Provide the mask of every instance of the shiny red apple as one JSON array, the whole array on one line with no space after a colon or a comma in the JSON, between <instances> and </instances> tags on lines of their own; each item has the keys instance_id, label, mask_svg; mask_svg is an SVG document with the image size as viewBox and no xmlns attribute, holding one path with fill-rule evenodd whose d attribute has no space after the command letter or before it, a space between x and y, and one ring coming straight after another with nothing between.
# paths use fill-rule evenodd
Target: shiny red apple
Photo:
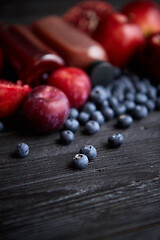
<instances>
[{"instance_id":1,"label":"shiny red apple","mask_svg":"<svg viewBox=\"0 0 160 240\"><path fill-rule=\"evenodd\" d=\"M102 45L106 51L109 57L109 61L114 65L121 67L122 67L126 66L134 54L135 52L143 42L144 41L143 36L141 30L138 25L134 24L135 23L130 23L129 19L126 16L119 13L111 13L105 17L97 29L97 30L94 35L94 37L98 42L102 44Z\"/></svg>"},{"instance_id":2,"label":"shiny red apple","mask_svg":"<svg viewBox=\"0 0 160 240\"><path fill-rule=\"evenodd\" d=\"M89 96L91 88L91 82L89 77L82 69L74 67L66 67L55 71L50 75L48 82L49 85L54 86L62 90L67 96L70 102L71 107L78 108L84 105L84 104L87 100Z\"/></svg>"},{"instance_id":3,"label":"shiny red apple","mask_svg":"<svg viewBox=\"0 0 160 240\"><path fill-rule=\"evenodd\" d=\"M25 118L32 128L38 132L47 133L53 132L53 131L62 126L62 125L67 118L69 114L70 108L69 101L66 95L60 90L54 87L46 85L39 85L31 90L31 91L28 95L23 105L23 114Z\"/></svg>"},{"instance_id":4,"label":"shiny red apple","mask_svg":"<svg viewBox=\"0 0 160 240\"><path fill-rule=\"evenodd\" d=\"M157 32L160 31L160 8L158 4L156 2L148 0L135 0L137 1L133 1L127 4L122 8L121 12L125 15L130 19L130 22L135 23L139 25L145 37L149 35Z\"/></svg>"}]
</instances>

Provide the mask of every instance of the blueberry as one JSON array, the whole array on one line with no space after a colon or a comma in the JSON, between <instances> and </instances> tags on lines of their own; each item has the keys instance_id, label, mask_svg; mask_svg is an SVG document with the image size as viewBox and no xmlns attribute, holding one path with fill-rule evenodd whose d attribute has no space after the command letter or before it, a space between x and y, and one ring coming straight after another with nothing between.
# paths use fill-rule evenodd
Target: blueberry
<instances>
[{"instance_id":1,"label":"blueberry","mask_svg":"<svg viewBox=\"0 0 160 240\"><path fill-rule=\"evenodd\" d=\"M90 96L91 100L97 104L101 104L107 97L106 89L102 86L97 85L96 88L95 86L91 92Z\"/></svg>"},{"instance_id":2,"label":"blueberry","mask_svg":"<svg viewBox=\"0 0 160 240\"><path fill-rule=\"evenodd\" d=\"M75 119L71 118L73 119L67 119L64 124L64 129L70 130L70 131L74 132L78 130L79 126L79 122Z\"/></svg>"},{"instance_id":3,"label":"blueberry","mask_svg":"<svg viewBox=\"0 0 160 240\"><path fill-rule=\"evenodd\" d=\"M135 99L135 94L134 93L129 91L130 92L126 92L125 97L126 100L129 100L134 101Z\"/></svg>"},{"instance_id":4,"label":"blueberry","mask_svg":"<svg viewBox=\"0 0 160 240\"><path fill-rule=\"evenodd\" d=\"M135 96L135 102L138 104L142 105L146 104L146 103L148 99L148 98L145 94L141 93L137 93Z\"/></svg>"},{"instance_id":5,"label":"blueberry","mask_svg":"<svg viewBox=\"0 0 160 240\"><path fill-rule=\"evenodd\" d=\"M117 90L113 92L113 96L115 96L119 102L123 102L125 97L124 94L125 93L121 90Z\"/></svg>"},{"instance_id":6,"label":"blueberry","mask_svg":"<svg viewBox=\"0 0 160 240\"><path fill-rule=\"evenodd\" d=\"M91 120L94 120L98 122L100 126L101 125L105 122L105 119L102 113L100 113L102 112L97 110L95 111L91 114Z\"/></svg>"},{"instance_id":7,"label":"blueberry","mask_svg":"<svg viewBox=\"0 0 160 240\"><path fill-rule=\"evenodd\" d=\"M96 106L95 103L94 103L90 101L88 101L83 107L82 111L86 112L90 114L94 112L96 110Z\"/></svg>"},{"instance_id":8,"label":"blueberry","mask_svg":"<svg viewBox=\"0 0 160 240\"><path fill-rule=\"evenodd\" d=\"M113 148L117 148L121 146L123 144L124 140L124 139L123 135L119 133L116 133L114 134L108 138L108 143L109 147Z\"/></svg>"},{"instance_id":9,"label":"blueberry","mask_svg":"<svg viewBox=\"0 0 160 240\"><path fill-rule=\"evenodd\" d=\"M117 117L125 113L126 111L126 106L123 104L119 104L118 106L114 107L114 113L116 117L117 115Z\"/></svg>"},{"instance_id":10,"label":"blueberry","mask_svg":"<svg viewBox=\"0 0 160 240\"><path fill-rule=\"evenodd\" d=\"M60 135L60 142L63 144L68 145L72 143L74 139L74 133L72 131L68 130L65 130L61 132Z\"/></svg>"},{"instance_id":11,"label":"blueberry","mask_svg":"<svg viewBox=\"0 0 160 240\"><path fill-rule=\"evenodd\" d=\"M156 87L155 87L151 85L148 87L148 97L153 100L155 101L157 98L157 91Z\"/></svg>"},{"instance_id":12,"label":"blueberry","mask_svg":"<svg viewBox=\"0 0 160 240\"><path fill-rule=\"evenodd\" d=\"M126 111L129 112L130 112L134 109L136 105L134 101L130 100L126 100L124 103L126 107Z\"/></svg>"},{"instance_id":13,"label":"blueberry","mask_svg":"<svg viewBox=\"0 0 160 240\"><path fill-rule=\"evenodd\" d=\"M76 168L80 169L84 169L88 166L89 162L89 161L88 157L84 154L76 154L73 158L73 163Z\"/></svg>"},{"instance_id":14,"label":"blueberry","mask_svg":"<svg viewBox=\"0 0 160 240\"><path fill-rule=\"evenodd\" d=\"M109 103L108 100L104 100L100 105L100 109L102 109L106 107L109 107Z\"/></svg>"},{"instance_id":15,"label":"blueberry","mask_svg":"<svg viewBox=\"0 0 160 240\"><path fill-rule=\"evenodd\" d=\"M108 107L104 107L102 110L102 113L105 118L105 120L109 120L114 118L114 112L112 108Z\"/></svg>"},{"instance_id":16,"label":"blueberry","mask_svg":"<svg viewBox=\"0 0 160 240\"><path fill-rule=\"evenodd\" d=\"M115 79L119 77L121 77L119 76L123 73L122 72L121 68L117 67L114 67L114 77Z\"/></svg>"},{"instance_id":17,"label":"blueberry","mask_svg":"<svg viewBox=\"0 0 160 240\"><path fill-rule=\"evenodd\" d=\"M82 146L80 149L80 153L85 154L88 158L89 160L93 160L97 155L97 151L95 147L91 145L84 145L86 146Z\"/></svg>"},{"instance_id":18,"label":"blueberry","mask_svg":"<svg viewBox=\"0 0 160 240\"><path fill-rule=\"evenodd\" d=\"M144 83L146 82L140 81L135 84L136 91L141 93L146 94L148 90L147 87L148 86Z\"/></svg>"},{"instance_id":19,"label":"blueberry","mask_svg":"<svg viewBox=\"0 0 160 240\"><path fill-rule=\"evenodd\" d=\"M155 102L153 100L149 99L148 100L145 105L147 108L149 112L155 110L156 106Z\"/></svg>"},{"instance_id":20,"label":"blueberry","mask_svg":"<svg viewBox=\"0 0 160 240\"><path fill-rule=\"evenodd\" d=\"M108 101L112 109L113 108L115 107L118 106L119 103L117 98L113 96L109 98Z\"/></svg>"},{"instance_id":21,"label":"blueberry","mask_svg":"<svg viewBox=\"0 0 160 240\"><path fill-rule=\"evenodd\" d=\"M79 113L78 119L80 123L80 124L84 125L88 122L90 118L90 114L86 112L83 111Z\"/></svg>"},{"instance_id":22,"label":"blueberry","mask_svg":"<svg viewBox=\"0 0 160 240\"><path fill-rule=\"evenodd\" d=\"M75 108L71 108L70 110L69 117L67 118L76 119L77 119L78 115L79 115L79 111Z\"/></svg>"},{"instance_id":23,"label":"blueberry","mask_svg":"<svg viewBox=\"0 0 160 240\"><path fill-rule=\"evenodd\" d=\"M29 146L25 143L22 142L18 144L16 148L15 152L17 156L22 158L27 156L29 153Z\"/></svg>"},{"instance_id":24,"label":"blueberry","mask_svg":"<svg viewBox=\"0 0 160 240\"><path fill-rule=\"evenodd\" d=\"M130 127L131 126L133 122L133 118L129 115L122 115L118 117L117 122L117 127L125 129L126 128Z\"/></svg>"},{"instance_id":25,"label":"blueberry","mask_svg":"<svg viewBox=\"0 0 160 240\"><path fill-rule=\"evenodd\" d=\"M0 121L0 131L1 133L4 129L4 126L3 122Z\"/></svg>"},{"instance_id":26,"label":"blueberry","mask_svg":"<svg viewBox=\"0 0 160 240\"><path fill-rule=\"evenodd\" d=\"M85 126L85 130L87 134L88 133L90 135L92 135L96 133L100 130L100 126L99 123L94 120L91 120L87 122Z\"/></svg>"},{"instance_id":27,"label":"blueberry","mask_svg":"<svg viewBox=\"0 0 160 240\"><path fill-rule=\"evenodd\" d=\"M132 112L133 113L133 117L136 119L142 119L146 117L147 117L148 113L148 110L146 106L140 105L136 105L136 106Z\"/></svg>"}]
</instances>

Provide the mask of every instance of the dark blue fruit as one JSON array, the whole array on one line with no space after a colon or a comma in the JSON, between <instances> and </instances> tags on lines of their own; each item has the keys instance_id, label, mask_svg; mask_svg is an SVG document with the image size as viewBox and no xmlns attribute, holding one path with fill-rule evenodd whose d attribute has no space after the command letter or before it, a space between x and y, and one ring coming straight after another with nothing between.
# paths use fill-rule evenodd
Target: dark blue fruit
<instances>
[{"instance_id":1,"label":"dark blue fruit","mask_svg":"<svg viewBox=\"0 0 160 240\"><path fill-rule=\"evenodd\" d=\"M29 153L29 146L25 143L22 142L18 144L16 148L15 152L18 157L22 157L22 158L27 156Z\"/></svg>"},{"instance_id":2,"label":"dark blue fruit","mask_svg":"<svg viewBox=\"0 0 160 240\"><path fill-rule=\"evenodd\" d=\"M80 123L80 124L84 125L88 122L90 118L90 114L86 112L83 111L79 113L78 119Z\"/></svg>"},{"instance_id":3,"label":"dark blue fruit","mask_svg":"<svg viewBox=\"0 0 160 240\"><path fill-rule=\"evenodd\" d=\"M78 110L75 108L70 108L70 110L69 117L67 118L76 119L77 119L77 118L79 114Z\"/></svg>"},{"instance_id":4,"label":"dark blue fruit","mask_svg":"<svg viewBox=\"0 0 160 240\"><path fill-rule=\"evenodd\" d=\"M117 127L125 129L126 128L130 127L131 126L133 122L133 118L129 115L122 115L118 117L117 122Z\"/></svg>"},{"instance_id":5,"label":"dark blue fruit","mask_svg":"<svg viewBox=\"0 0 160 240\"><path fill-rule=\"evenodd\" d=\"M96 106L95 103L94 103L90 101L88 101L83 107L82 111L86 112L90 114L91 114L96 110Z\"/></svg>"},{"instance_id":6,"label":"dark blue fruit","mask_svg":"<svg viewBox=\"0 0 160 240\"><path fill-rule=\"evenodd\" d=\"M90 135L92 135L96 133L100 130L100 126L98 122L94 120L91 120L87 122L85 126L85 132L89 134Z\"/></svg>"},{"instance_id":7,"label":"dark blue fruit","mask_svg":"<svg viewBox=\"0 0 160 240\"><path fill-rule=\"evenodd\" d=\"M121 146L123 144L124 140L124 139L123 135L119 133L116 133L114 134L108 138L108 143L109 147L113 148L117 148Z\"/></svg>"},{"instance_id":8,"label":"dark blue fruit","mask_svg":"<svg viewBox=\"0 0 160 240\"><path fill-rule=\"evenodd\" d=\"M84 145L86 146L82 146L80 149L80 153L85 154L88 158L89 160L93 160L97 155L97 151L95 147L91 145Z\"/></svg>"},{"instance_id":9,"label":"dark blue fruit","mask_svg":"<svg viewBox=\"0 0 160 240\"><path fill-rule=\"evenodd\" d=\"M63 144L68 145L72 143L74 139L74 133L72 131L68 130L65 130L61 132L60 135L60 142Z\"/></svg>"},{"instance_id":10,"label":"dark blue fruit","mask_svg":"<svg viewBox=\"0 0 160 240\"><path fill-rule=\"evenodd\" d=\"M71 118L73 119L67 119L64 124L64 128L73 132L77 131L79 127L79 122L75 119Z\"/></svg>"},{"instance_id":11,"label":"dark blue fruit","mask_svg":"<svg viewBox=\"0 0 160 240\"><path fill-rule=\"evenodd\" d=\"M116 117L117 115L117 117L125 113L126 111L126 106L124 104L120 104L112 109L114 109L114 113Z\"/></svg>"},{"instance_id":12,"label":"dark blue fruit","mask_svg":"<svg viewBox=\"0 0 160 240\"><path fill-rule=\"evenodd\" d=\"M139 120L144 118L147 117L148 113L148 110L146 106L140 105L136 105L136 106L132 112L134 118Z\"/></svg>"},{"instance_id":13,"label":"dark blue fruit","mask_svg":"<svg viewBox=\"0 0 160 240\"><path fill-rule=\"evenodd\" d=\"M114 112L112 108L108 107L104 107L102 110L102 113L105 118L106 122L108 120L110 120L114 118Z\"/></svg>"},{"instance_id":14,"label":"dark blue fruit","mask_svg":"<svg viewBox=\"0 0 160 240\"><path fill-rule=\"evenodd\" d=\"M119 103L117 98L113 96L109 98L108 97L108 101L111 108L117 107Z\"/></svg>"},{"instance_id":15,"label":"dark blue fruit","mask_svg":"<svg viewBox=\"0 0 160 240\"><path fill-rule=\"evenodd\" d=\"M151 111L155 110L156 106L155 102L153 100L149 99L148 100L145 105L150 113Z\"/></svg>"},{"instance_id":16,"label":"dark blue fruit","mask_svg":"<svg viewBox=\"0 0 160 240\"><path fill-rule=\"evenodd\" d=\"M73 158L73 163L76 168L80 169L84 169L88 166L89 162L89 161L88 157L84 154L76 154Z\"/></svg>"},{"instance_id":17,"label":"dark blue fruit","mask_svg":"<svg viewBox=\"0 0 160 240\"><path fill-rule=\"evenodd\" d=\"M97 85L96 88L95 86L91 92L90 97L93 102L97 104L101 104L107 97L107 93L105 88L103 86Z\"/></svg>"},{"instance_id":18,"label":"dark blue fruit","mask_svg":"<svg viewBox=\"0 0 160 240\"><path fill-rule=\"evenodd\" d=\"M145 94L141 93L137 93L135 96L135 102L138 104L142 105L146 104L146 103L148 99L148 98Z\"/></svg>"},{"instance_id":19,"label":"dark blue fruit","mask_svg":"<svg viewBox=\"0 0 160 240\"><path fill-rule=\"evenodd\" d=\"M126 111L129 112L130 112L134 109L136 105L134 101L130 100L126 100L124 103L126 107Z\"/></svg>"},{"instance_id":20,"label":"dark blue fruit","mask_svg":"<svg viewBox=\"0 0 160 240\"><path fill-rule=\"evenodd\" d=\"M105 122L105 119L102 113L100 113L102 112L97 110L95 111L91 114L91 120L94 120L98 122L100 126L101 125Z\"/></svg>"}]
</instances>

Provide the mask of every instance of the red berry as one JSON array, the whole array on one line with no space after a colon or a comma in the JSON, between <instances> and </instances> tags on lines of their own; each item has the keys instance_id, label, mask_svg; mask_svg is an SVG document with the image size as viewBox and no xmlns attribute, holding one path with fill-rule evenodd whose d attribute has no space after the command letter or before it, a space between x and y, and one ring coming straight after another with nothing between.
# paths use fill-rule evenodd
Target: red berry
<instances>
[{"instance_id":1,"label":"red berry","mask_svg":"<svg viewBox=\"0 0 160 240\"><path fill-rule=\"evenodd\" d=\"M87 100L89 96L91 88L91 84L90 79L86 73L82 70L78 68L72 67L67 67L57 70L51 74L49 79L48 84L56 87L62 90L67 96L70 102L71 107L78 108L82 106Z\"/></svg>"}]
</instances>

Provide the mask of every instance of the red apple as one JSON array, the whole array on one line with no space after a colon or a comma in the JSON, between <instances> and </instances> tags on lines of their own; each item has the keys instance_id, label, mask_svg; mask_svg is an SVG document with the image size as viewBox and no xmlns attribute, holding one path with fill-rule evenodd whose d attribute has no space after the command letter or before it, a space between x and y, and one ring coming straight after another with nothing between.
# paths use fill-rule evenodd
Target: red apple
<instances>
[{"instance_id":1,"label":"red apple","mask_svg":"<svg viewBox=\"0 0 160 240\"><path fill-rule=\"evenodd\" d=\"M2 79L0 81L0 118L8 117L9 116L15 113L18 109L31 89L28 85L22 85L22 83L20 80L15 83Z\"/></svg>"},{"instance_id":2,"label":"red apple","mask_svg":"<svg viewBox=\"0 0 160 240\"><path fill-rule=\"evenodd\" d=\"M92 35L96 29L103 16L106 15L114 10L113 6L108 3L103 1L94 0L90 0L88 1L84 1L77 4L70 9L63 15L63 19L71 24L81 31L86 33L90 35Z\"/></svg>"},{"instance_id":3,"label":"red apple","mask_svg":"<svg viewBox=\"0 0 160 240\"><path fill-rule=\"evenodd\" d=\"M155 82L160 82L160 69L159 65L160 61L160 31L159 33L153 34L147 37L143 46L137 54L135 63L139 73L149 77L151 79Z\"/></svg>"},{"instance_id":4,"label":"red apple","mask_svg":"<svg viewBox=\"0 0 160 240\"><path fill-rule=\"evenodd\" d=\"M160 31L160 9L158 5L158 4L153 1L145 0L136 0L125 5L121 11L124 14L130 19L130 22L135 23L139 25L145 37L146 36L155 33L159 31Z\"/></svg>"},{"instance_id":5,"label":"red apple","mask_svg":"<svg viewBox=\"0 0 160 240\"><path fill-rule=\"evenodd\" d=\"M138 48L143 42L144 41L142 33L140 29L136 24L130 23L128 18L125 16L119 13L112 13L108 15L107 15L103 21L101 23L97 29L95 33L94 38L99 42L100 42L106 51L109 57L110 62L114 65L121 67L123 67L127 65L127 64L130 60L135 52Z\"/></svg>"},{"instance_id":6,"label":"red apple","mask_svg":"<svg viewBox=\"0 0 160 240\"><path fill-rule=\"evenodd\" d=\"M78 68L72 67L66 67L55 71L50 75L49 79L48 84L56 87L62 90L67 96L70 102L71 107L78 108L82 106L87 100L89 96L91 88L91 84L90 79L86 73L82 70Z\"/></svg>"},{"instance_id":7,"label":"red apple","mask_svg":"<svg viewBox=\"0 0 160 240\"><path fill-rule=\"evenodd\" d=\"M23 114L28 123L33 127L36 131L44 133L49 133L60 127L68 117L70 109L69 101L65 94L60 90L54 87L46 85L40 85L32 89L28 96L23 105Z\"/></svg>"}]
</instances>

